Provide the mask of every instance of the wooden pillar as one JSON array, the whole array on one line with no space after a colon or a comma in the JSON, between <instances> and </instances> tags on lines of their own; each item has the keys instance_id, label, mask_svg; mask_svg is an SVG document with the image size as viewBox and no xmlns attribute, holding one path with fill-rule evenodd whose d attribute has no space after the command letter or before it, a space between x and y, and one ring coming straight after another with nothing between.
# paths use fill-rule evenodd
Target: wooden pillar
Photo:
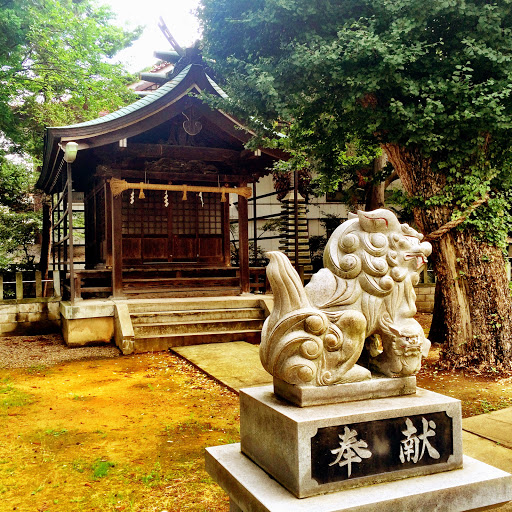
<instances>
[{"instance_id":1,"label":"wooden pillar","mask_svg":"<svg viewBox=\"0 0 512 512\"><path fill-rule=\"evenodd\" d=\"M40 271L35 271L35 294L36 298L42 297L43 295L42 276L42 272Z\"/></svg>"},{"instance_id":2,"label":"wooden pillar","mask_svg":"<svg viewBox=\"0 0 512 512\"><path fill-rule=\"evenodd\" d=\"M105 227L104 225L106 243L105 246L106 250L106 254L104 255L105 263L107 267L113 267L112 258L112 235L113 231L112 226L112 217L113 213L112 202L112 195L110 190L110 186L105 180L104 185L104 205L99 206L105 208Z\"/></svg>"},{"instance_id":3,"label":"wooden pillar","mask_svg":"<svg viewBox=\"0 0 512 512\"><path fill-rule=\"evenodd\" d=\"M16 288L16 299L20 300L23 299L23 279L22 272L16 272L15 276Z\"/></svg>"},{"instance_id":4,"label":"wooden pillar","mask_svg":"<svg viewBox=\"0 0 512 512\"><path fill-rule=\"evenodd\" d=\"M114 298L123 297L122 260L122 199L121 194L114 198L109 183L108 190L108 195L110 199L111 209L111 238L112 242L111 246L112 262L112 294Z\"/></svg>"},{"instance_id":5,"label":"wooden pillar","mask_svg":"<svg viewBox=\"0 0 512 512\"><path fill-rule=\"evenodd\" d=\"M229 194L227 194L227 201L222 204L222 222L223 244L223 262L225 266L231 266L231 257L230 234L230 224L229 211L230 205L229 198Z\"/></svg>"},{"instance_id":6,"label":"wooden pillar","mask_svg":"<svg viewBox=\"0 0 512 512\"><path fill-rule=\"evenodd\" d=\"M253 261L254 261L253 265L257 265L258 257L258 248L257 225L257 205L256 196L257 198L256 180L253 184L253 198L252 196L253 204L253 235Z\"/></svg>"},{"instance_id":7,"label":"wooden pillar","mask_svg":"<svg viewBox=\"0 0 512 512\"><path fill-rule=\"evenodd\" d=\"M240 277L241 293L250 293L249 270L249 254L248 231L248 203L247 198L239 195L238 206L239 236L239 261Z\"/></svg>"},{"instance_id":8,"label":"wooden pillar","mask_svg":"<svg viewBox=\"0 0 512 512\"><path fill-rule=\"evenodd\" d=\"M67 162L67 195L68 203L67 201L68 217L68 248L67 252L69 273L70 293L70 301L73 303L76 297L75 294L75 285L74 262L74 253L73 230L73 205L72 182L72 173L71 164Z\"/></svg>"}]
</instances>

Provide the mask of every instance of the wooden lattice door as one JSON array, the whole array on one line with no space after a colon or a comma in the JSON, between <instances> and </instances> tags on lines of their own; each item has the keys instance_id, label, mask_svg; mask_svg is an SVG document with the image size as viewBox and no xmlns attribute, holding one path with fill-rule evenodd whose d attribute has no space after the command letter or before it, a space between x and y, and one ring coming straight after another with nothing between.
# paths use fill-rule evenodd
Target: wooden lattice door
<instances>
[{"instance_id":1,"label":"wooden lattice door","mask_svg":"<svg viewBox=\"0 0 512 512\"><path fill-rule=\"evenodd\" d=\"M171 232L171 260L176 261L206 263L219 263L223 261L223 246L222 227L223 223L222 206L219 194L205 192L201 195L194 193L189 193L187 199L183 201L181 192L174 192L170 194L171 212L170 222Z\"/></svg>"},{"instance_id":2,"label":"wooden lattice door","mask_svg":"<svg viewBox=\"0 0 512 512\"><path fill-rule=\"evenodd\" d=\"M160 191L145 191L145 199L139 199L136 193L132 204L129 192L123 194L122 214L123 218L123 260L129 263L140 263L168 261L169 250L168 245L169 241L168 230L168 210L164 203L164 193Z\"/></svg>"}]
</instances>

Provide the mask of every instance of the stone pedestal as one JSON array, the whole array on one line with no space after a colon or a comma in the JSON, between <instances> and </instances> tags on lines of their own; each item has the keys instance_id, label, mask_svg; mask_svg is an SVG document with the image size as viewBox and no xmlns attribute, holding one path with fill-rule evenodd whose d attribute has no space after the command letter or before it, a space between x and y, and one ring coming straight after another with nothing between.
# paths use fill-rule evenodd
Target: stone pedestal
<instances>
[{"instance_id":1,"label":"stone pedestal","mask_svg":"<svg viewBox=\"0 0 512 512\"><path fill-rule=\"evenodd\" d=\"M415 394L307 407L299 407L276 395L272 385L240 390L241 444L207 449L206 466L208 471L231 497L231 512L278 511L373 511L379 503L379 512L420 510L461 511L498 504L512 499L512 481L507 473L468 458L463 458L460 401L419 388Z\"/></svg>"},{"instance_id":2,"label":"stone pedestal","mask_svg":"<svg viewBox=\"0 0 512 512\"><path fill-rule=\"evenodd\" d=\"M240 395L240 428L242 452L293 494L299 498L365 485L454 469L462 467L461 408L458 400L421 389L414 395L410 395L303 408L299 408L274 395L272 386L242 389Z\"/></svg>"}]
</instances>

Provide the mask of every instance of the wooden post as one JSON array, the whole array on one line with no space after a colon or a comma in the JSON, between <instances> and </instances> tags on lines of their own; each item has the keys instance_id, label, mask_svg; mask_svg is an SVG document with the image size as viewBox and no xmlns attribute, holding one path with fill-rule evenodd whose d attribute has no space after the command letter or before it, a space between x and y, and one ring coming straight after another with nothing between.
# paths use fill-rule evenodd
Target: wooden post
<instances>
[{"instance_id":1,"label":"wooden post","mask_svg":"<svg viewBox=\"0 0 512 512\"><path fill-rule=\"evenodd\" d=\"M230 225L229 210L230 206L229 198L229 194L227 194L227 201L222 204L222 222L223 244L223 261L225 266L231 266L231 258L230 235Z\"/></svg>"},{"instance_id":2,"label":"wooden post","mask_svg":"<svg viewBox=\"0 0 512 512\"><path fill-rule=\"evenodd\" d=\"M16 272L16 299L21 300L19 299L23 299L23 281L22 272Z\"/></svg>"},{"instance_id":3,"label":"wooden post","mask_svg":"<svg viewBox=\"0 0 512 512\"><path fill-rule=\"evenodd\" d=\"M250 293L249 270L249 254L248 231L248 203L247 198L239 195L238 208L239 232L239 259L240 277L241 293Z\"/></svg>"},{"instance_id":4,"label":"wooden post","mask_svg":"<svg viewBox=\"0 0 512 512\"><path fill-rule=\"evenodd\" d=\"M257 264L258 257L257 230L257 207L256 196L257 191L256 188L256 180L253 184L253 195L252 199L253 203L253 245L254 245L253 250L253 265Z\"/></svg>"},{"instance_id":5,"label":"wooden post","mask_svg":"<svg viewBox=\"0 0 512 512\"><path fill-rule=\"evenodd\" d=\"M300 274L299 263L298 236L298 171L297 168L294 172L294 259L295 267L296 271Z\"/></svg>"},{"instance_id":6,"label":"wooden post","mask_svg":"<svg viewBox=\"0 0 512 512\"><path fill-rule=\"evenodd\" d=\"M121 195L114 197L109 185L108 190L108 195L110 199L111 209L111 237L112 243L111 247L112 255L112 294L115 299L123 296L122 261L122 199Z\"/></svg>"},{"instance_id":7,"label":"wooden post","mask_svg":"<svg viewBox=\"0 0 512 512\"><path fill-rule=\"evenodd\" d=\"M73 204L72 181L72 171L71 164L67 162L67 192L68 206L67 204L68 212L68 256L69 272L70 294L70 300L73 304L75 300L75 285L74 262L74 253L73 230Z\"/></svg>"},{"instance_id":8,"label":"wooden post","mask_svg":"<svg viewBox=\"0 0 512 512\"><path fill-rule=\"evenodd\" d=\"M35 271L35 287L36 297L38 298L43 296L42 276L42 272L40 271Z\"/></svg>"},{"instance_id":9,"label":"wooden post","mask_svg":"<svg viewBox=\"0 0 512 512\"><path fill-rule=\"evenodd\" d=\"M0 274L0 300L3 300L4 291L3 286L3 276L4 275Z\"/></svg>"},{"instance_id":10,"label":"wooden post","mask_svg":"<svg viewBox=\"0 0 512 512\"><path fill-rule=\"evenodd\" d=\"M105 209L105 232L106 244L105 265L110 268L113 265L112 260L112 196L109 185L104 181L104 200L105 204L103 206Z\"/></svg>"},{"instance_id":11,"label":"wooden post","mask_svg":"<svg viewBox=\"0 0 512 512\"><path fill-rule=\"evenodd\" d=\"M53 281L54 291L53 293L54 297L61 297L61 296L60 273L58 269L59 268L54 268L53 273Z\"/></svg>"}]
</instances>

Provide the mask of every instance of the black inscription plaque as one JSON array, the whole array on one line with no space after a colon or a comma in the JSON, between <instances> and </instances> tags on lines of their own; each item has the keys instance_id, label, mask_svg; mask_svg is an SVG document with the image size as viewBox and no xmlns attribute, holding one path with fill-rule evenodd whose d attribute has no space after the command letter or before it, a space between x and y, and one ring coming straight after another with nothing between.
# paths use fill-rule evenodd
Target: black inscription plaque
<instances>
[{"instance_id":1,"label":"black inscription plaque","mask_svg":"<svg viewBox=\"0 0 512 512\"><path fill-rule=\"evenodd\" d=\"M452 419L444 412L409 416L320 428L311 439L311 465L312 477L320 484L355 479L367 476L408 469L415 467L446 463L453 451Z\"/></svg>"}]
</instances>

